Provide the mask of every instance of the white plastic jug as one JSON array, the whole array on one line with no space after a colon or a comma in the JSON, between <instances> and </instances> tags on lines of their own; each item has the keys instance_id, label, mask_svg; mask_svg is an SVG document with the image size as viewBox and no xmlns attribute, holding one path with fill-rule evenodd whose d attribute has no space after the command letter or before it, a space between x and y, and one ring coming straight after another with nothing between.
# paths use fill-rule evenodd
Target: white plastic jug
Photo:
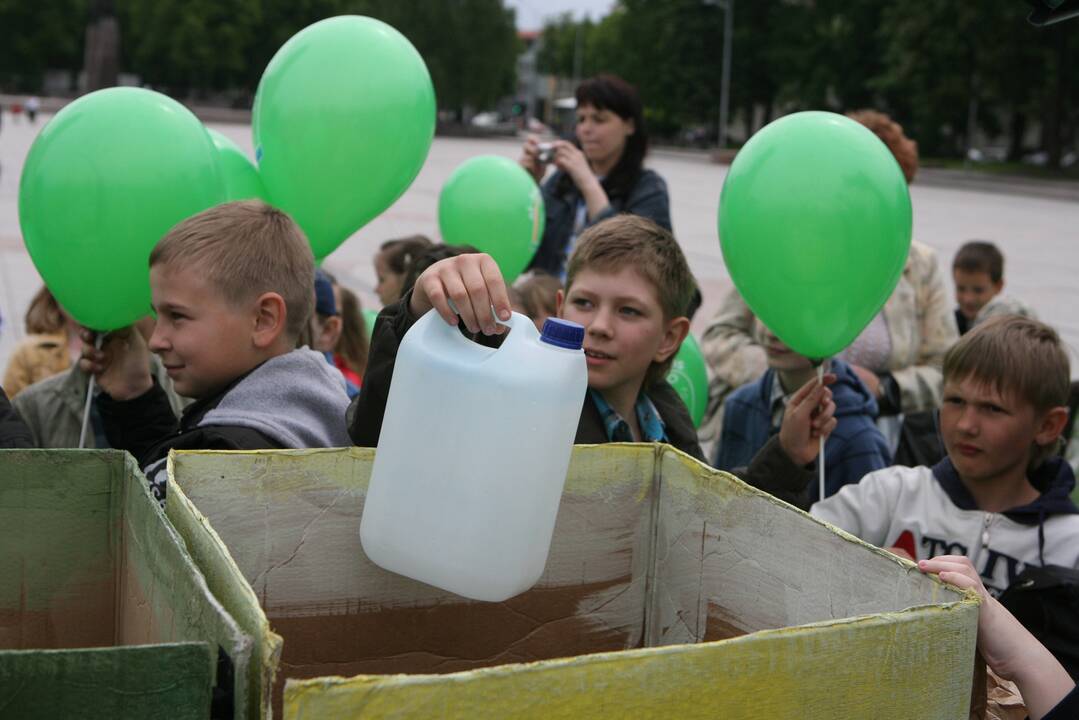
<instances>
[{"instance_id":1,"label":"white plastic jug","mask_svg":"<svg viewBox=\"0 0 1079 720\"><path fill-rule=\"evenodd\" d=\"M506 324L512 329L498 350L474 344L432 310L416 321L400 343L360 529L363 548L370 560L385 569L479 601L502 601L531 588L544 570L587 384L587 367L582 348L583 328L575 323L549 318L541 336L530 319L515 312Z\"/></svg>"}]
</instances>

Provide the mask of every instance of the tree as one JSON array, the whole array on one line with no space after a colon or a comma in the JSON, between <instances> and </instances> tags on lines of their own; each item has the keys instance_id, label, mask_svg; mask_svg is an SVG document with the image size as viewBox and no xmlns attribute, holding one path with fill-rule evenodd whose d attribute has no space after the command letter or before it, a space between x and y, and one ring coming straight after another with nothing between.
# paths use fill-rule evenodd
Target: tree
<instances>
[{"instance_id":1,"label":"tree","mask_svg":"<svg viewBox=\"0 0 1079 720\"><path fill-rule=\"evenodd\" d=\"M81 67L87 10L87 0L53 0L49 2L27 2L23 0L0 0L0 27L4 28L4 38L0 53L0 85L19 91L38 92L47 69L64 69L75 72Z\"/></svg>"},{"instance_id":2,"label":"tree","mask_svg":"<svg viewBox=\"0 0 1079 720\"><path fill-rule=\"evenodd\" d=\"M243 86L249 79L250 50L261 23L262 2L255 0L117 0L123 36L122 42L128 69L140 75L146 83L166 89L169 93L182 97Z\"/></svg>"}]
</instances>

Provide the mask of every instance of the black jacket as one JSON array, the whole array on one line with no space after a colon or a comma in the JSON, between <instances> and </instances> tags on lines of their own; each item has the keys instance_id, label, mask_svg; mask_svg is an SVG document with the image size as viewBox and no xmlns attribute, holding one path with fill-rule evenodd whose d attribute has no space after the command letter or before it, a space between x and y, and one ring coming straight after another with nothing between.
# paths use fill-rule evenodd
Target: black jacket
<instances>
[{"instance_id":1,"label":"black jacket","mask_svg":"<svg viewBox=\"0 0 1079 720\"><path fill-rule=\"evenodd\" d=\"M151 390L132 400L119 401L102 392L96 400L102 418L109 443L113 448L126 450L136 457L140 466L144 468L166 457L170 449L185 450L236 450L277 449L283 446L262 433L252 428L236 426L199 426L205 415L217 406L232 388L244 378L245 374L215 395L195 402L186 407L179 421L174 415L166 393L155 381Z\"/></svg>"},{"instance_id":2,"label":"black jacket","mask_svg":"<svg viewBox=\"0 0 1079 720\"><path fill-rule=\"evenodd\" d=\"M10 402L2 387L0 387L0 448L30 448L34 447L32 435L29 429L18 414L12 407Z\"/></svg>"},{"instance_id":3,"label":"black jacket","mask_svg":"<svg viewBox=\"0 0 1079 720\"><path fill-rule=\"evenodd\" d=\"M565 172L557 171L543 183L541 188L545 205L545 230L539 246L528 268L540 270L556 276L560 275L565 266L567 245L573 231L577 205L582 196L578 189L571 182L569 191L560 194L559 187ZM671 231L669 199L666 183L661 176L649 169L643 169L628 195L609 194L609 206L585 224L585 228L621 213L628 213L644 217Z\"/></svg>"}]
</instances>

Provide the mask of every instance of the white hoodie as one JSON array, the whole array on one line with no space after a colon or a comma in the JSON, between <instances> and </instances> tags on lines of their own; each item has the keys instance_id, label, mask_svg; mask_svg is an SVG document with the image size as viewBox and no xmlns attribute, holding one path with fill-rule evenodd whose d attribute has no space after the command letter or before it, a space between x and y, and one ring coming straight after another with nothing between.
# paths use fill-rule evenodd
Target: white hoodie
<instances>
[{"instance_id":1,"label":"white hoodie","mask_svg":"<svg viewBox=\"0 0 1079 720\"><path fill-rule=\"evenodd\" d=\"M1046 488L1033 503L1001 513L980 511L947 458L932 468L895 466L867 474L859 483L844 486L838 493L812 506L811 515L842 528L865 541L881 547L900 546L917 560L947 554L965 555L971 559L988 589L995 594L1002 593L1027 564L1062 566L1079 570L1079 510L1068 496L1076 481L1070 467L1058 457L1044 463L1030 480L1037 488Z\"/></svg>"}]
</instances>

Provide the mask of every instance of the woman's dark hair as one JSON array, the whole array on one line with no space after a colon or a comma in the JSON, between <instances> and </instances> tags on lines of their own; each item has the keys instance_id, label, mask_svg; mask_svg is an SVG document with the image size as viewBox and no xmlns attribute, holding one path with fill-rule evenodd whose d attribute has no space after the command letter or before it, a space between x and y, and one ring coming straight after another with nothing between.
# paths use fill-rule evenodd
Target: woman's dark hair
<instances>
[{"instance_id":1,"label":"woman's dark hair","mask_svg":"<svg viewBox=\"0 0 1079 720\"><path fill-rule=\"evenodd\" d=\"M641 100L635 87L618 76L611 74L603 74L582 81L575 93L577 107L591 106L597 109L612 112L624 120L633 122L635 132L627 137L625 146L619 161L602 183L608 195L627 196L632 190L640 174L648 147L648 139L646 131ZM571 189L572 181L567 175L558 189L560 194Z\"/></svg>"}]
</instances>

